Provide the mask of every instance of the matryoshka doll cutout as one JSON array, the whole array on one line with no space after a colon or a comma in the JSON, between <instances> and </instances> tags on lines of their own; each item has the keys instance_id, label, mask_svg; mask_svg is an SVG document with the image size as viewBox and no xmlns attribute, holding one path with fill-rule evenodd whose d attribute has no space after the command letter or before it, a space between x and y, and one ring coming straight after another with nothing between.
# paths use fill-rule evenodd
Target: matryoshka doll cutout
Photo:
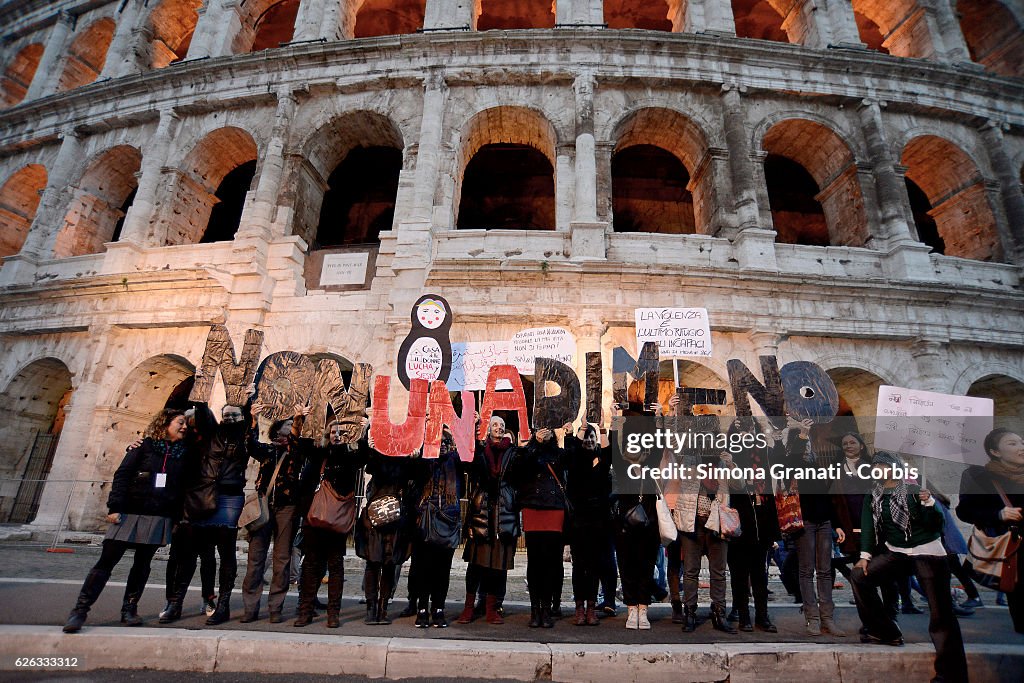
<instances>
[{"instance_id":1,"label":"matryoshka doll cutout","mask_svg":"<svg viewBox=\"0 0 1024 683\"><path fill-rule=\"evenodd\" d=\"M420 297L412 308L412 328L400 347L397 360L399 380L407 390L410 386L410 379L439 380L446 382L450 374L452 359L452 353L449 332L452 322L451 308L443 297L431 293Z\"/></svg>"}]
</instances>

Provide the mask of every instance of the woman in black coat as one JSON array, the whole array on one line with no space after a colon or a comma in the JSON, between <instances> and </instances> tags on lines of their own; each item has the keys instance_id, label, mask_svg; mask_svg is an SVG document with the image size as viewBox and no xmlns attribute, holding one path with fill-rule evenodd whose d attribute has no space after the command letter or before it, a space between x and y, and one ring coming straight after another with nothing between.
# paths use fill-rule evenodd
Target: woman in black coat
<instances>
[{"instance_id":1,"label":"woman in black coat","mask_svg":"<svg viewBox=\"0 0 1024 683\"><path fill-rule=\"evenodd\" d=\"M572 556L572 580L575 605L575 625L599 625L596 608L599 579L607 571L605 547L611 530L612 502L611 447L601 444L595 425L584 423L580 429L581 439L568 434L565 439L566 490L573 510L569 539Z\"/></svg>"},{"instance_id":2,"label":"woman in black coat","mask_svg":"<svg viewBox=\"0 0 1024 683\"><path fill-rule=\"evenodd\" d=\"M979 527L989 536L999 536L1014 528L1018 534L1024 533L1024 454L1024 441L1020 434L1000 427L989 433L984 440L985 453L991 459L984 467L976 466L969 468L962 476L959 503L955 514L963 521ZM1006 595L1014 628L1017 633L1024 633L1024 558L1018 558L1016 587Z\"/></svg>"},{"instance_id":3,"label":"woman in black coat","mask_svg":"<svg viewBox=\"0 0 1024 683\"><path fill-rule=\"evenodd\" d=\"M108 501L108 527L100 558L87 575L77 600L63 628L67 634L80 630L93 603L98 599L113 569L129 549L135 550L133 564L128 577L121 614L121 622L133 626L143 623L136 609L149 576L152 558L159 547L169 543L173 527L181 512L187 453L184 438L187 433L187 423L182 411L165 409L154 418L147 428L141 445L128 451L115 474Z\"/></svg>"},{"instance_id":4,"label":"woman in black coat","mask_svg":"<svg viewBox=\"0 0 1024 683\"><path fill-rule=\"evenodd\" d=\"M470 623L474 618L474 602L479 589L485 593L486 621L490 624L504 624L499 607L506 590L507 572L514 567L516 540L520 534L519 514L516 505L516 495L512 480L518 450L505 432L505 423L499 416L491 417L486 438L477 444L475 456L470 468L470 493L465 526L467 537L463 558L468 564L466 578L467 595L464 608L458 619L458 623Z\"/></svg>"}]
</instances>

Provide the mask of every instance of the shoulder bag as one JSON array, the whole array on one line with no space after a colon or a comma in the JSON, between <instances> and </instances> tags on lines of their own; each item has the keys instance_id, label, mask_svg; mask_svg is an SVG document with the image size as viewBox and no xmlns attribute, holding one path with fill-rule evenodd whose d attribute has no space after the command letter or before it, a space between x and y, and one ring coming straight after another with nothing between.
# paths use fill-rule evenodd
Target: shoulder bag
<instances>
[{"instance_id":1,"label":"shoulder bag","mask_svg":"<svg viewBox=\"0 0 1024 683\"><path fill-rule=\"evenodd\" d=\"M278 461L273 473L271 483L267 493L255 492L246 497L238 521L239 528L244 528L251 533L257 531L268 523L270 519L269 498L269 491L273 490L276 485L277 477L281 467L288 455L287 451Z\"/></svg>"},{"instance_id":2,"label":"shoulder bag","mask_svg":"<svg viewBox=\"0 0 1024 683\"><path fill-rule=\"evenodd\" d=\"M968 542L968 547L973 577L978 583L988 588L1006 593L1012 592L1016 587L1018 572L1018 555L1021 545L1021 536L1017 527L1012 527L1006 532L997 536L990 536L976 526ZM1001 486L993 480L993 484L1005 507L1013 507Z\"/></svg>"},{"instance_id":3,"label":"shoulder bag","mask_svg":"<svg viewBox=\"0 0 1024 683\"><path fill-rule=\"evenodd\" d=\"M328 530L340 534L349 534L354 526L355 514L355 496L354 491L346 495L339 495L330 483L324 476L327 462L325 457L324 462L321 468L320 481L312 500L305 522L312 527Z\"/></svg>"}]
</instances>

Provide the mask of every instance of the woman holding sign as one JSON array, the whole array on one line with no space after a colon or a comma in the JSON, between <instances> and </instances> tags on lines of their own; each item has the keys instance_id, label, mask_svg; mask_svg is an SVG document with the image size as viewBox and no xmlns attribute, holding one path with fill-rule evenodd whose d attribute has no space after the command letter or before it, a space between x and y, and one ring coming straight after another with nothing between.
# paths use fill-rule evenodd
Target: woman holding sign
<instances>
[{"instance_id":1,"label":"woman holding sign","mask_svg":"<svg viewBox=\"0 0 1024 683\"><path fill-rule=\"evenodd\" d=\"M100 558L87 575L75 605L62 629L66 633L74 633L80 630L93 603L98 599L114 568L128 550L134 550L133 564L127 580L120 622L134 627L143 623L136 610L150 573L151 561L158 548L170 542L173 525L180 516L184 491L183 487L187 453L186 444L187 423L183 411L165 409L154 418L146 429L142 444L129 450L115 473L107 504L109 513L105 519L111 524L106 533Z\"/></svg>"},{"instance_id":2,"label":"woman holding sign","mask_svg":"<svg viewBox=\"0 0 1024 683\"><path fill-rule=\"evenodd\" d=\"M517 451L510 436L506 434L504 421L495 415L490 421L486 438L478 443L475 456L470 468L470 494L466 520L467 538L463 559L469 563L466 576L467 595L464 608L458 619L461 624L470 623L474 617L474 603L477 592L482 589L486 596L486 621L490 624L503 624L504 620L498 608L506 590L507 573L514 565L516 539L520 533L519 516L516 506L515 491L509 476L511 467Z\"/></svg>"},{"instance_id":3,"label":"woman holding sign","mask_svg":"<svg viewBox=\"0 0 1024 683\"><path fill-rule=\"evenodd\" d=\"M971 467L962 476L959 503L955 512L961 520L975 525L986 536L993 540L1010 533L1009 541L996 553L998 557L1010 557L1014 540L1019 540L1024 528L1024 440L1020 434L1004 428L998 428L989 433L984 440L984 449L990 461L983 467ZM1000 563L999 590L1005 591L1014 628L1017 633L1024 633L1024 557L1020 557L1022 551L1018 550L1009 563ZM1016 565L1016 576L1011 575L1003 565L1013 566L1013 559ZM977 546L976 538L971 540L971 546Z\"/></svg>"}]
</instances>

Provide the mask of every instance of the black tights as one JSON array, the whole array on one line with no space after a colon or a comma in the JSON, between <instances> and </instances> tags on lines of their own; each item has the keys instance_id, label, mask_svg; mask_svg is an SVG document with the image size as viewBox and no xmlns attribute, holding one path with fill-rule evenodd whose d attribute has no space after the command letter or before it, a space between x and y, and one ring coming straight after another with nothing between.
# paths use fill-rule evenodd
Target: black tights
<instances>
[{"instance_id":1,"label":"black tights","mask_svg":"<svg viewBox=\"0 0 1024 683\"><path fill-rule=\"evenodd\" d=\"M495 569L471 563L467 566L466 581L467 595L492 595L497 597L499 603L504 599L507 586L507 570Z\"/></svg>"},{"instance_id":2,"label":"black tights","mask_svg":"<svg viewBox=\"0 0 1024 683\"><path fill-rule=\"evenodd\" d=\"M128 576L124 595L125 601L133 597L137 603L144 590L149 577L152 559L159 546L155 545L132 543L108 539L103 541L101 555L89 574L81 592L84 597L88 593L87 606L95 602L102 591L112 571L129 549L134 550L133 563Z\"/></svg>"},{"instance_id":3,"label":"black tights","mask_svg":"<svg viewBox=\"0 0 1024 683\"><path fill-rule=\"evenodd\" d=\"M173 533L166 568L166 584L165 591L167 603L174 600L179 572L180 555L193 544L192 535L192 526L188 524L177 524ZM215 591L216 560L213 546L199 548L199 563L202 594L204 599L213 595Z\"/></svg>"},{"instance_id":4,"label":"black tights","mask_svg":"<svg viewBox=\"0 0 1024 683\"><path fill-rule=\"evenodd\" d=\"M197 559L208 555L212 558L215 549L220 560L219 581L219 590L222 595L227 595L233 590L237 575L236 543L238 531L236 527L220 526L202 526L182 525L180 526L193 526L184 538L184 547L179 550L177 574L175 581L175 600L183 601L196 569ZM204 576L203 584L204 598L208 598L212 592L206 594L207 588ZM215 565L210 561L211 575ZM206 564L204 561L201 570L201 575Z\"/></svg>"},{"instance_id":5,"label":"black tights","mask_svg":"<svg viewBox=\"0 0 1024 683\"><path fill-rule=\"evenodd\" d=\"M432 610L444 609L450 584L451 567L455 549L418 541L413 546L409 578L410 601L418 604L418 609L423 610L430 608Z\"/></svg>"},{"instance_id":6,"label":"black tights","mask_svg":"<svg viewBox=\"0 0 1024 683\"><path fill-rule=\"evenodd\" d=\"M525 533L527 553L527 580L532 604L548 606L555 593L561 589L558 578L562 576L562 554L564 546L561 531L534 531Z\"/></svg>"}]
</instances>

